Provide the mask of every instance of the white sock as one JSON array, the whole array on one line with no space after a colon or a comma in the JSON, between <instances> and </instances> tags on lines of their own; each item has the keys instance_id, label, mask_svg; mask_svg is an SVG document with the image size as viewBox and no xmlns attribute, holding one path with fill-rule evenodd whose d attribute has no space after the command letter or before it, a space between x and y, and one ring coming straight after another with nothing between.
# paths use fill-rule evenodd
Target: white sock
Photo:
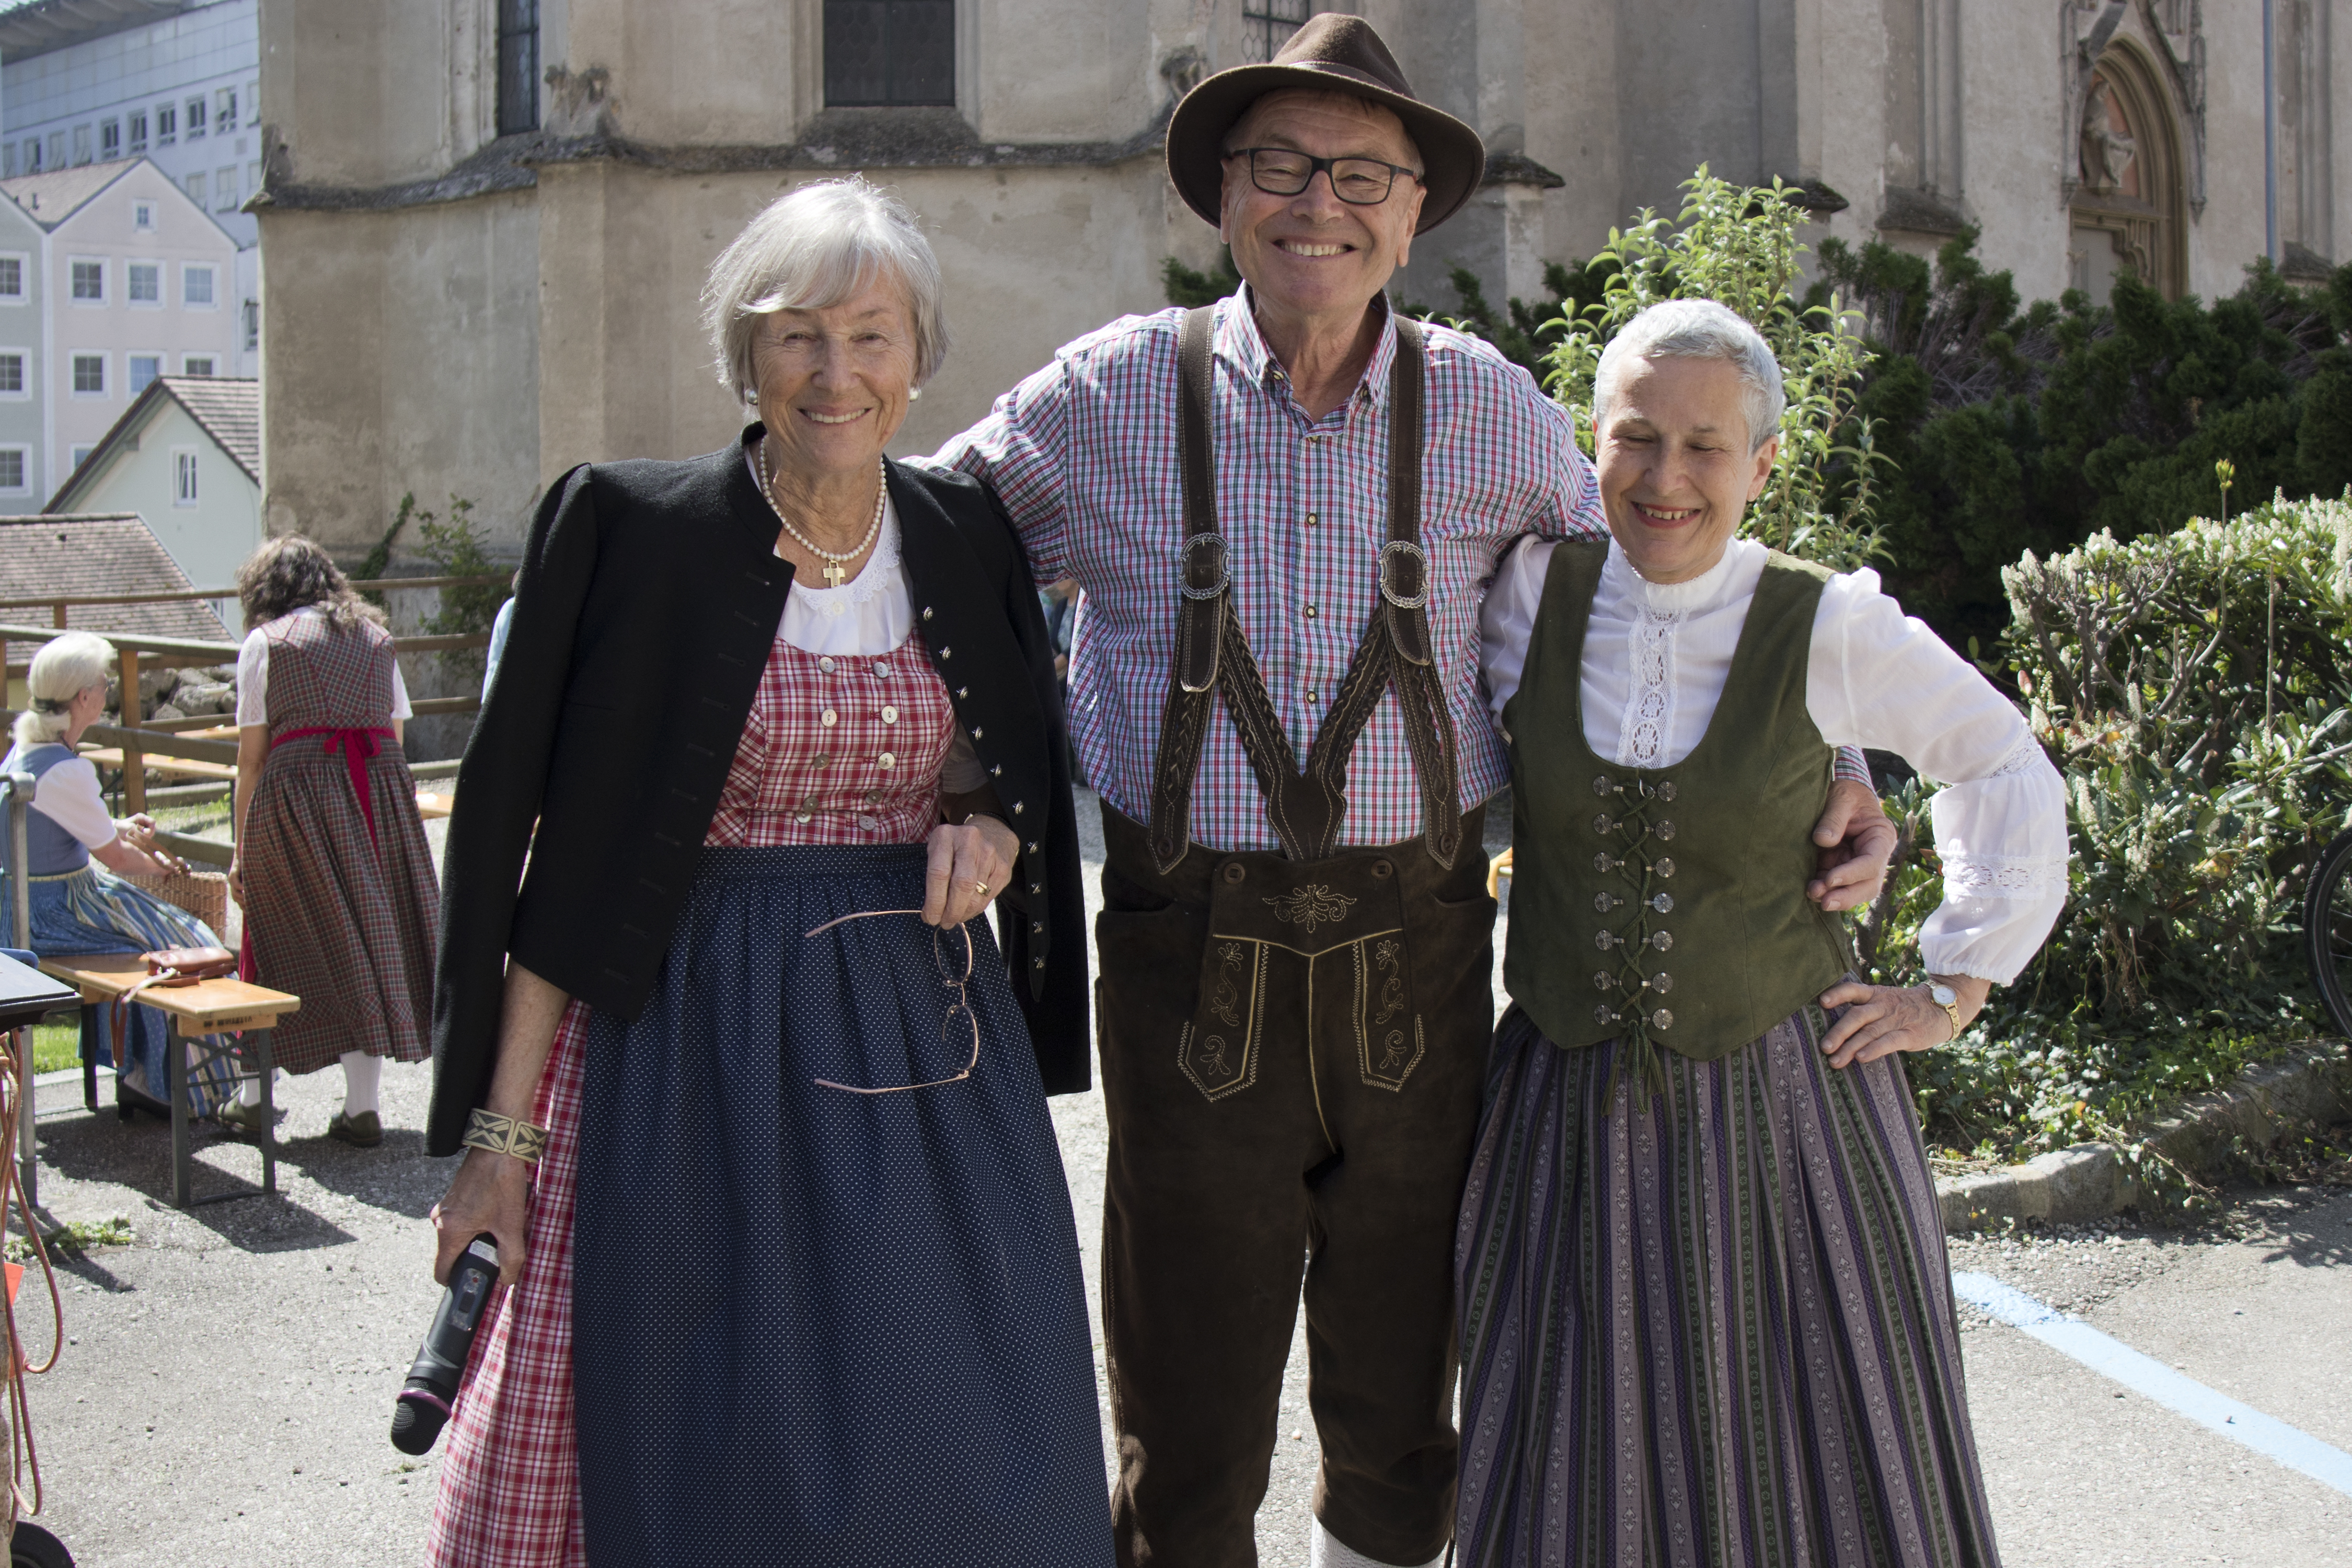
<instances>
[{"instance_id":1,"label":"white sock","mask_svg":"<svg viewBox=\"0 0 2352 1568\"><path fill-rule=\"evenodd\" d=\"M1400 1568L1400 1565L1384 1564L1349 1548L1330 1534L1319 1520L1313 1520L1310 1552L1311 1568ZM1402 1566L1403 1568L1440 1568L1445 1553L1442 1551L1425 1564Z\"/></svg>"},{"instance_id":2,"label":"white sock","mask_svg":"<svg viewBox=\"0 0 2352 1568\"><path fill-rule=\"evenodd\" d=\"M364 1052L344 1052L340 1058L344 1072L346 1086L345 1114L350 1117L378 1112L383 1058Z\"/></svg>"},{"instance_id":3,"label":"white sock","mask_svg":"<svg viewBox=\"0 0 2352 1568\"><path fill-rule=\"evenodd\" d=\"M262 1079L257 1075L240 1078L237 1094L237 1104L247 1107L258 1107L262 1099Z\"/></svg>"}]
</instances>

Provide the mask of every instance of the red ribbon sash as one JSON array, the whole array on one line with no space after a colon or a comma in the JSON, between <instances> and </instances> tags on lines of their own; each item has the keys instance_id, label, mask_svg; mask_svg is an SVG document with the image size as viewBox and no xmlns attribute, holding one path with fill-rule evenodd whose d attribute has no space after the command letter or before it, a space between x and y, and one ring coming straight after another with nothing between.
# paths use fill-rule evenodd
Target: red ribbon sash
<instances>
[{"instance_id":1,"label":"red ribbon sash","mask_svg":"<svg viewBox=\"0 0 2352 1568\"><path fill-rule=\"evenodd\" d=\"M347 770L373 847L378 845L368 763L381 750L381 738L394 737L395 731L389 728L320 726L291 731L272 739L271 750L296 739L317 735L325 735L323 750L331 755L340 750L345 757Z\"/></svg>"}]
</instances>

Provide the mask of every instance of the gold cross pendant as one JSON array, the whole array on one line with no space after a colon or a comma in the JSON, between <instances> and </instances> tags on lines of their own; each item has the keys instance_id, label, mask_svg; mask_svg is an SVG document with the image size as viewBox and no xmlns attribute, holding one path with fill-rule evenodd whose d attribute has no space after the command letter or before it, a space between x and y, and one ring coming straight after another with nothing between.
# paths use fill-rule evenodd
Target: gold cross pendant
<instances>
[{"instance_id":1,"label":"gold cross pendant","mask_svg":"<svg viewBox=\"0 0 2352 1568\"><path fill-rule=\"evenodd\" d=\"M848 574L845 564L837 561L828 561L824 567L822 573L829 588L837 588L846 580Z\"/></svg>"}]
</instances>

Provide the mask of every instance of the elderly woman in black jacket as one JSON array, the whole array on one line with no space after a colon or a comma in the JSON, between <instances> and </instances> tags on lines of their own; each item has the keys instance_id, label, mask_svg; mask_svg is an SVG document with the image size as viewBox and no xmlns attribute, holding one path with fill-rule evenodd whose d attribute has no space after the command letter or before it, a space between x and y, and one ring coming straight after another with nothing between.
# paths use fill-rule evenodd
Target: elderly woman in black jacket
<instances>
[{"instance_id":1,"label":"elderly woman in black jacket","mask_svg":"<svg viewBox=\"0 0 2352 1568\"><path fill-rule=\"evenodd\" d=\"M510 635L462 769L446 859L430 1148L467 1156L437 1211L439 1277L476 1235L495 1236L507 1284L457 1401L431 1541L435 1563L730 1562L1108 1565L1111 1552L1093 1373L1073 1219L1044 1095L1087 1087L1085 956L1076 831L1049 642L1016 538L984 489L881 457L944 347L937 263L907 210L861 180L807 184L762 211L714 265L704 302L723 378L760 416L729 449L696 460L583 466L553 487L532 525Z\"/></svg>"}]
</instances>

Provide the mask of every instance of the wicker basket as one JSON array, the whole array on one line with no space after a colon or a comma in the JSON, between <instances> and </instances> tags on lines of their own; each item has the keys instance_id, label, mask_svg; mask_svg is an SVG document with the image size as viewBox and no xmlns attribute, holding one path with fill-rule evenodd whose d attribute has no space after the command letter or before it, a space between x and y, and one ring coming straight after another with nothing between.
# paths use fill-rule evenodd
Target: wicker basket
<instances>
[{"instance_id":1,"label":"wicker basket","mask_svg":"<svg viewBox=\"0 0 2352 1568\"><path fill-rule=\"evenodd\" d=\"M139 887L162 900L194 915L225 942L229 941L227 878L219 872L189 872L166 876L122 875L122 879Z\"/></svg>"}]
</instances>

